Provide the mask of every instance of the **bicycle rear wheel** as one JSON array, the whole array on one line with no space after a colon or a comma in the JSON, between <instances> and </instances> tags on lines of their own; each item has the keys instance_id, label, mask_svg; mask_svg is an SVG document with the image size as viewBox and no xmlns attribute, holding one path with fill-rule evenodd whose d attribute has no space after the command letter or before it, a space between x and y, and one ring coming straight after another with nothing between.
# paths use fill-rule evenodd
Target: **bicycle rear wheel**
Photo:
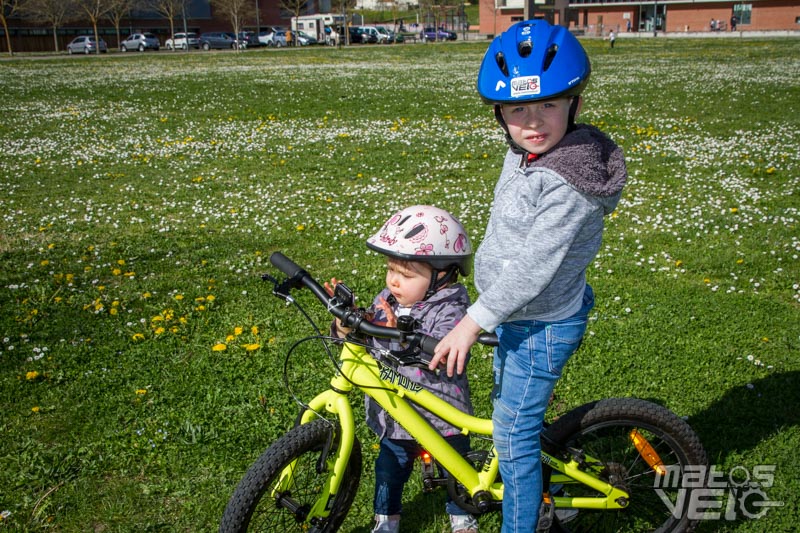
<instances>
[{"instance_id":1,"label":"bicycle rear wheel","mask_svg":"<svg viewBox=\"0 0 800 533\"><path fill-rule=\"evenodd\" d=\"M700 486L682 487L680 481L687 465L707 465L706 454L698 437L686 422L667 409L647 401L630 398L613 398L590 403L569 412L547 428L545 436L564 446L581 450L589 457L599 460L600 477L626 490L631 497L625 509L610 511L580 510L564 510L556 515L558 524L552 529L568 532L618 533L631 532L674 532L691 531L697 524L689 518L690 504L693 491L700 490ZM578 483L565 483L562 490L566 496L601 496L590 488ZM698 485L705 485L705 469L699 475L702 479Z\"/></svg>"},{"instance_id":2,"label":"bicycle rear wheel","mask_svg":"<svg viewBox=\"0 0 800 533\"><path fill-rule=\"evenodd\" d=\"M357 491L361 473L362 456L360 442L355 439L339 492L335 497L328 519L319 523L309 522L306 515L320 497L331 473L336 454L335 442L323 463L320 459L324 449L329 444L333 427L326 420L315 420L291 429L264 452L249 469L227 504L219 529L220 533L267 532L306 532L310 531L329 533L337 531L347 514ZM292 488L277 491L279 486ZM291 475L291 480L287 482L286 475Z\"/></svg>"}]
</instances>

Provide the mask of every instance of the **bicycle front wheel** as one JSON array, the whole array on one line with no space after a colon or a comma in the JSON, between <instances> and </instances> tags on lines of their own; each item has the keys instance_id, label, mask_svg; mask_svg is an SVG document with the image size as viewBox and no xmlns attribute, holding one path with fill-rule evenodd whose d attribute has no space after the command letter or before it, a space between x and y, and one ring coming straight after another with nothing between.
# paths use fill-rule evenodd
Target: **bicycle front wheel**
<instances>
[{"instance_id":1,"label":"bicycle front wheel","mask_svg":"<svg viewBox=\"0 0 800 533\"><path fill-rule=\"evenodd\" d=\"M251 467L237 487L227 505L219 529L220 533L267 532L309 532L331 533L337 531L346 517L357 491L361 473L362 456L360 442L355 439L341 485L332 505L328 519L322 520L307 517L309 512L321 496L328 482L336 456L336 447L332 446L323 462L322 455L329 444L333 428L329 422L318 419L291 429L262 454Z\"/></svg>"},{"instance_id":2,"label":"bicycle front wheel","mask_svg":"<svg viewBox=\"0 0 800 533\"><path fill-rule=\"evenodd\" d=\"M547 428L545 436L564 446L583 451L586 456L599 461L601 465L589 465L602 479L625 490L630 496L627 506L620 510L557 509L556 518L561 531L576 533L580 532L607 533L677 532L690 531L697 525L690 518L692 492L699 490L704 486L707 456L698 437L686 422L664 407L642 400L630 398L613 398L590 403L567 413ZM565 482L562 487L553 487L556 496L579 497L602 496L583 484ZM683 487L680 480L689 465L698 465L692 472L699 472L700 482Z\"/></svg>"}]
</instances>

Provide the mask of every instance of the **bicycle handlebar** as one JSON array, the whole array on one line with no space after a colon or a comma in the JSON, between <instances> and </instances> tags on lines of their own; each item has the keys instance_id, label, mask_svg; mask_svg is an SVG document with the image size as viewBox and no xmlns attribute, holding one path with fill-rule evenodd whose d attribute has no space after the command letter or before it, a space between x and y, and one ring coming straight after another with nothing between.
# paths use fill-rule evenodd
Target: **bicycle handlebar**
<instances>
[{"instance_id":1,"label":"bicycle handlebar","mask_svg":"<svg viewBox=\"0 0 800 533\"><path fill-rule=\"evenodd\" d=\"M306 287L325 305L329 312L342 321L342 325L372 337L397 340L401 342L410 341L417 341L422 351L432 356L439 341L435 338L418 332L404 332L396 328L376 325L349 309L338 306L331 305L333 299L321 285L304 269L280 252L273 252L270 257L270 262L287 277L288 288L299 288ZM477 338L479 343L490 346L497 346L497 335L484 333Z\"/></svg>"}]
</instances>

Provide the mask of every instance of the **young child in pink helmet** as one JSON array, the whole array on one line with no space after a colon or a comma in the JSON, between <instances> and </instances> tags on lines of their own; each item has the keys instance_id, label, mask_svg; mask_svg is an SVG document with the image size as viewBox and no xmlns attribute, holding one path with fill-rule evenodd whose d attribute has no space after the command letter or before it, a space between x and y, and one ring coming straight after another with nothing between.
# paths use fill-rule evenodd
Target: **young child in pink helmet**
<instances>
[{"instance_id":1,"label":"young child in pink helmet","mask_svg":"<svg viewBox=\"0 0 800 533\"><path fill-rule=\"evenodd\" d=\"M394 327L399 316L409 315L417 321L419 332L441 339L463 318L470 303L466 288L458 282L458 275L468 275L472 250L466 231L456 218L446 211L432 206L418 205L406 208L392 215L366 243L367 247L387 257L386 287L376 297L367 313L373 314L372 321ZM373 400L366 397L367 424L380 437L380 450L375 465L376 482L374 496L375 532L398 532L400 523L402 491L422 450L419 444ZM466 373L449 377L445 374L419 368L399 367L397 371L461 410L473 414ZM469 438L453 426L424 410L419 412L458 452L465 453L470 449ZM478 527L476 519L448 499L446 506L453 533L477 533ZM370 339L376 348L400 350L400 346L381 339ZM344 337L348 332L338 324L333 324L337 336ZM375 350L376 358L385 364L391 364ZM330 292L338 281L334 278L326 287Z\"/></svg>"}]
</instances>

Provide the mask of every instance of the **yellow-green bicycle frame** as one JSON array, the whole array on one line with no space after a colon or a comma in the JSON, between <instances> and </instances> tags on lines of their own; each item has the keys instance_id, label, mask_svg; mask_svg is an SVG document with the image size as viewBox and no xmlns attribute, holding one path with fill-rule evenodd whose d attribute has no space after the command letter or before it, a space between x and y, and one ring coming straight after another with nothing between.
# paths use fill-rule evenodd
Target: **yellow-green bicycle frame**
<instances>
[{"instance_id":1,"label":"yellow-green bicycle frame","mask_svg":"<svg viewBox=\"0 0 800 533\"><path fill-rule=\"evenodd\" d=\"M310 401L300 420L301 425L327 413L338 419L337 449L328 456L329 477L325 488L308 515L308 519L326 518L344 477L355 437L356 422L348 394L356 387L374 399L396 420L472 495L482 493L490 495L492 500L500 502L503 496L503 486L498 477L498 460L493 446L483 467L478 470L466 459L452 448L440 434L411 407L410 401L459 428L464 435L492 436L492 420L469 415L457 409L390 367L380 363L361 345L345 342L341 352L339 370L330 382L330 387ZM597 491L601 495L596 497L553 497L556 508L608 509L622 509L630 497L628 493L607 483L583 468L573 459L565 462L543 452L543 460L553 471L551 483L580 483ZM294 462L283 470L279 482L273 489L274 493L290 490L293 484Z\"/></svg>"}]
</instances>

